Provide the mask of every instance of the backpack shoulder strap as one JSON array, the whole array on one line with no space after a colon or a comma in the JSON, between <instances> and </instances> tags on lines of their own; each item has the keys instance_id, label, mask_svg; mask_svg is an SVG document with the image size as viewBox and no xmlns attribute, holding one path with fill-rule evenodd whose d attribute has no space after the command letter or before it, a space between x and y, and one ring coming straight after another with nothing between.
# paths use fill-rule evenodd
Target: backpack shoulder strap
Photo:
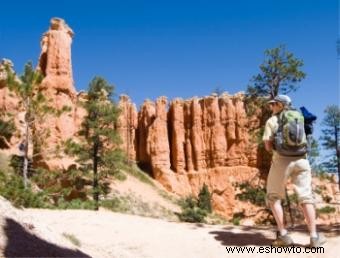
<instances>
[{"instance_id":1,"label":"backpack shoulder strap","mask_svg":"<svg viewBox=\"0 0 340 258\"><path fill-rule=\"evenodd\" d=\"M283 123L283 117L285 110L281 111L280 113L276 114L277 119L278 123L278 131L282 131Z\"/></svg>"}]
</instances>

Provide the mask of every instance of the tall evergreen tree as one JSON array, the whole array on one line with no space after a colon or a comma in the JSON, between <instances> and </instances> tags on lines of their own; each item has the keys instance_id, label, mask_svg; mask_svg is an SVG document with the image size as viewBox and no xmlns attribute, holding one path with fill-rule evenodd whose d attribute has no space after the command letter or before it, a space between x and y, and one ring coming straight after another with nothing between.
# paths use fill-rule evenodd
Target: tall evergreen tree
<instances>
[{"instance_id":1,"label":"tall evergreen tree","mask_svg":"<svg viewBox=\"0 0 340 258\"><path fill-rule=\"evenodd\" d=\"M33 156L29 157L29 149L32 144L33 153L39 154L38 150L41 146L42 140L47 136L48 132L37 129L36 125L44 120L45 115L49 113L53 110L49 105L43 94L38 90L43 78L42 74L38 71L34 70L32 63L28 62L25 66L23 74L17 78L16 74L7 66L7 81L9 89L15 93L19 98L19 102L20 108L24 110L25 114L24 125L25 129L24 138L20 146L20 147L23 152L24 163L23 168L24 185L26 189L27 187L28 178L27 180L29 160L34 160Z\"/></svg>"},{"instance_id":2,"label":"tall evergreen tree","mask_svg":"<svg viewBox=\"0 0 340 258\"><path fill-rule=\"evenodd\" d=\"M325 113L326 115L322 123L323 128L322 131L323 134L320 139L324 148L331 151L331 155L330 159L326 162L324 162L324 166L328 169L329 172L337 172L339 180L339 190L340 188L340 141L339 136L340 138L340 110L339 106L335 105L331 105L325 108Z\"/></svg>"},{"instance_id":3,"label":"tall evergreen tree","mask_svg":"<svg viewBox=\"0 0 340 258\"><path fill-rule=\"evenodd\" d=\"M114 91L114 87L106 82L106 80L100 77L96 77L89 83L88 96L86 101L84 104L87 114L82 124L79 134L84 140L77 143L71 140L67 142L67 148L70 153L78 157L78 161L82 167L83 170L93 172L93 199L95 203L95 209L97 210L99 206L99 197L101 192L100 185L100 181L103 176L108 174L112 174L117 167L117 163L121 160L121 153L117 146L120 142L120 138L115 128L115 124L119 114L119 110L117 104L113 101L112 96Z\"/></svg>"}]
</instances>

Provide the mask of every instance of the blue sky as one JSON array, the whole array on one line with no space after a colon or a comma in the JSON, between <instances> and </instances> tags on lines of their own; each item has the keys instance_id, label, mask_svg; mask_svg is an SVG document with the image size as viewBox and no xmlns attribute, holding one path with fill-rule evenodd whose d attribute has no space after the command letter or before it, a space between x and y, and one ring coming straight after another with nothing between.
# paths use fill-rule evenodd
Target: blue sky
<instances>
[{"instance_id":1,"label":"blue sky","mask_svg":"<svg viewBox=\"0 0 340 258\"><path fill-rule=\"evenodd\" d=\"M50 17L62 17L75 32L72 48L72 58L74 77L77 90L86 89L89 82L95 75L101 75L116 86L116 93L127 93L138 106L147 98L154 100L159 96L166 95L170 100L175 97L185 98L208 95L217 87L232 93L245 90L252 76L259 72L259 65L263 62L265 49L273 48L285 43L288 50L304 61L303 69L307 75L306 79L300 83L300 89L291 95L296 106L304 105L319 117L317 125L316 137L318 137L324 108L330 104L339 104L339 69L336 48L336 42L339 35L339 6L337 0L293 0L277 1L273 0L215 1L176 1L133 1L129 0L111 1L75 1L60 0L48 3L44 1L1 1L0 44L0 58L6 57L14 62L16 71L21 72L25 63L31 59L36 65L40 51L40 36L48 29Z\"/></svg>"}]
</instances>

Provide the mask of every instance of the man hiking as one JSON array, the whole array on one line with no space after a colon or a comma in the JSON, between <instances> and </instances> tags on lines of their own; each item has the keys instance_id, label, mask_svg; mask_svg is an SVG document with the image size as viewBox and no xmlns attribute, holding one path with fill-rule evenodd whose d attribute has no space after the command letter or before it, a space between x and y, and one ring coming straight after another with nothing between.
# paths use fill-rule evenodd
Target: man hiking
<instances>
[{"instance_id":1,"label":"man hiking","mask_svg":"<svg viewBox=\"0 0 340 258\"><path fill-rule=\"evenodd\" d=\"M310 247L319 247L327 241L322 234L317 233L316 226L316 216L312 191L311 180L311 168L307 156L307 145L306 136L303 127L303 117L301 113L291 107L291 99L286 95L279 95L268 102L272 115L267 121L265 126L263 138L265 149L269 152L273 152L272 162L267 181L266 191L267 189L266 202L271 209L277 224L278 231L277 238L272 245L281 246L293 245L293 240L289 235L285 227L283 209L280 201L285 198L285 186L288 177L291 177L298 200L303 212L310 234Z\"/></svg>"}]
</instances>

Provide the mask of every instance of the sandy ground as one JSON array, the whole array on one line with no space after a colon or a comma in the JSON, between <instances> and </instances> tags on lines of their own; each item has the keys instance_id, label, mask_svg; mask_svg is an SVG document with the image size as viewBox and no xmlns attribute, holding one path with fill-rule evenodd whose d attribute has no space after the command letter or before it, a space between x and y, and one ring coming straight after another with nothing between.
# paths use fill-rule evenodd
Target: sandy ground
<instances>
[{"instance_id":1,"label":"sandy ground","mask_svg":"<svg viewBox=\"0 0 340 258\"><path fill-rule=\"evenodd\" d=\"M303 257L312 258L340 258L340 224L320 227L327 237L328 241L317 253L306 253L309 249L303 248L310 242L304 227L296 228L291 233L297 247L284 254L284 249L271 249L270 245L275 236L274 228L254 227L238 227L230 225L212 225L171 222L159 219L116 213L105 210L94 211L82 210L55 210L29 209L21 210L13 208L8 201L0 196L0 257L61 257L136 258L144 257L153 258L217 258L242 257L261 258L286 257L299 258ZM160 205L165 208L177 212L178 207L160 196L157 189L141 183L132 178L128 180L114 185L114 189L121 194L137 196L146 203ZM253 248L253 252L249 249L239 249L242 248ZM237 248L232 252L230 248Z\"/></svg>"},{"instance_id":2,"label":"sandy ground","mask_svg":"<svg viewBox=\"0 0 340 258\"><path fill-rule=\"evenodd\" d=\"M57 235L70 234L80 241L79 250L83 256L98 257L162 257L166 258L187 257L205 258L210 257L246 257L259 258L270 257L306 257L339 258L340 234L340 225L322 229L328 237L328 241L324 246L324 253L318 254L305 254L304 246L308 244L309 239L302 229L297 229L291 234L299 248L294 251L302 253L280 253L259 253L261 247L269 246L274 236L273 230L262 228L239 227L220 225L209 225L169 222L163 220L116 213L103 210L97 212L80 210L53 211L49 210L29 209L24 211L25 216L32 218L33 223L38 222L40 227L44 226ZM245 250L242 255L226 251L226 247L255 247L254 253L249 254Z\"/></svg>"}]
</instances>

